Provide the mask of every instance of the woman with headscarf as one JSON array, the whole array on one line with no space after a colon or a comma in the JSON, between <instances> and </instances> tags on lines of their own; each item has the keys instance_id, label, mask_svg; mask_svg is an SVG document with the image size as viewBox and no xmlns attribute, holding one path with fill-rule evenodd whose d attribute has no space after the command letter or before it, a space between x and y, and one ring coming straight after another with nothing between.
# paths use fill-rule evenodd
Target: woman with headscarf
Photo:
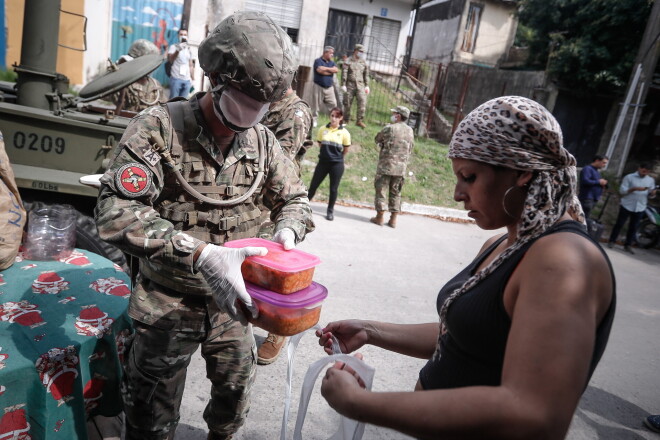
<instances>
[{"instance_id":1,"label":"woman with headscarf","mask_svg":"<svg viewBox=\"0 0 660 440\"><path fill-rule=\"evenodd\" d=\"M343 352L352 352L366 344L429 360L420 372L415 392L374 393L361 388L354 375L337 365L327 370L321 392L335 411L359 421L388 427L419 438L564 438L581 396L605 348L615 312L615 279L609 260L600 246L590 238L584 227L581 207L576 196L575 158L563 148L561 130L555 118L542 106L527 98L508 96L488 101L474 110L461 122L450 143L449 154L457 180L454 199L461 201L478 226L487 231L504 227L508 232L487 240L475 260L443 287L436 300L441 323L407 325L355 320L332 322L318 334L320 344L331 353L331 335L338 339Z\"/></svg>"}]
</instances>

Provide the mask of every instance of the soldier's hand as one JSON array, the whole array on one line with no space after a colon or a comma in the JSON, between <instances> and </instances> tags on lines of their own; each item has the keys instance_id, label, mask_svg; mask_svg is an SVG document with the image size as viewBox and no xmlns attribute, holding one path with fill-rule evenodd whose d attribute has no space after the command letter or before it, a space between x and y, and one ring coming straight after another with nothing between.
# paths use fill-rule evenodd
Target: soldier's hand
<instances>
[{"instance_id":1,"label":"soldier's hand","mask_svg":"<svg viewBox=\"0 0 660 440\"><path fill-rule=\"evenodd\" d=\"M367 85L364 89L366 95L367 93L367 96L370 92L370 90L368 86Z\"/></svg>"},{"instance_id":2,"label":"soldier's hand","mask_svg":"<svg viewBox=\"0 0 660 440\"><path fill-rule=\"evenodd\" d=\"M236 307L236 299L240 300L255 318L258 314L258 310L247 292L241 272L241 266L246 257L266 254L268 249L261 247L229 248L211 244L207 244L201 252L195 264L195 269L201 273L211 289L213 297L220 309L226 312L234 319L246 323L246 319L241 309Z\"/></svg>"},{"instance_id":3,"label":"soldier's hand","mask_svg":"<svg viewBox=\"0 0 660 440\"><path fill-rule=\"evenodd\" d=\"M345 85L341 86L341 88L342 92L346 93L347 91L347 87Z\"/></svg>"},{"instance_id":4,"label":"soldier's hand","mask_svg":"<svg viewBox=\"0 0 660 440\"><path fill-rule=\"evenodd\" d=\"M283 228L276 233L273 237L273 241L282 244L285 250L290 250L296 247L295 236L294 231L289 228Z\"/></svg>"}]
</instances>

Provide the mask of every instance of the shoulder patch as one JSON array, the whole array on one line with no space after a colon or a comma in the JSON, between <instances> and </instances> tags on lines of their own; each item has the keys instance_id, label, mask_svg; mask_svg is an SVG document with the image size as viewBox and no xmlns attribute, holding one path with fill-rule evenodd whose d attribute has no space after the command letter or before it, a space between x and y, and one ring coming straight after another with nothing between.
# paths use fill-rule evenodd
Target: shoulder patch
<instances>
[{"instance_id":1,"label":"shoulder patch","mask_svg":"<svg viewBox=\"0 0 660 440\"><path fill-rule=\"evenodd\" d=\"M135 162L134 162L123 165L115 174L115 185L118 191L123 195L130 198L136 198L146 193L151 185L152 181L152 175L150 170L145 165Z\"/></svg>"}]
</instances>

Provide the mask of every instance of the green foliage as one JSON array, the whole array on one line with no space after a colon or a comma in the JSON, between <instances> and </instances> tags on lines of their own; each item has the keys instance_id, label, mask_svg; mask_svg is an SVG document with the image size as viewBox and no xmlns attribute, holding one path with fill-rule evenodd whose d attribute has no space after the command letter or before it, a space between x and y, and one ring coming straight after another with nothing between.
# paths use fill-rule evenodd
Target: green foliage
<instances>
[{"instance_id":1,"label":"green foliage","mask_svg":"<svg viewBox=\"0 0 660 440\"><path fill-rule=\"evenodd\" d=\"M451 166L451 162L447 157L447 146L430 139L417 137L408 170L413 172L413 176L406 176L406 180L402 193L402 201L411 203L458 208L463 206L453 200L455 178ZM378 156L378 150L374 141L375 136L389 120L391 114L388 110L379 112L381 123L368 123L365 130L350 123L347 127L352 137L352 146L346 158L346 167L339 189L339 199L370 204L374 202L374 180ZM318 143L307 151L302 171L303 181L309 186L318 156ZM327 200L329 184L327 177L318 190L315 199ZM328 124L327 116L319 115L319 126ZM315 138L318 128L313 131ZM367 180L363 181L364 176Z\"/></svg>"},{"instance_id":2,"label":"green foliage","mask_svg":"<svg viewBox=\"0 0 660 440\"><path fill-rule=\"evenodd\" d=\"M17 74L14 70L10 70L0 69L0 81L16 82L17 78Z\"/></svg>"},{"instance_id":3,"label":"green foliage","mask_svg":"<svg viewBox=\"0 0 660 440\"><path fill-rule=\"evenodd\" d=\"M527 44L532 55L529 62L532 67L543 69L547 67L548 72L561 86L584 93L620 94L624 92L652 5L652 0L522 0L519 16L521 25L516 39L521 44Z\"/></svg>"}]
</instances>

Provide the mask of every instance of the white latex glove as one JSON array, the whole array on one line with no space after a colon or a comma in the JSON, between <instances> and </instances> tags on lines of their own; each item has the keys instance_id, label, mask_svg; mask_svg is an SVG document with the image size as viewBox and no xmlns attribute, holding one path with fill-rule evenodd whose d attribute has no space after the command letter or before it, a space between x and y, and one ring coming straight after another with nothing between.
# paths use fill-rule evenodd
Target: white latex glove
<instances>
[{"instance_id":1,"label":"white latex glove","mask_svg":"<svg viewBox=\"0 0 660 440\"><path fill-rule=\"evenodd\" d=\"M229 248L211 244L207 244L196 261L195 268L200 271L202 275L209 285L213 296L220 309L226 312L234 319L246 324L247 321L241 309L236 307L235 303L237 299L242 301L255 319L258 315L258 310L247 292L241 272L241 266L246 257L266 254L268 249L261 247Z\"/></svg>"},{"instance_id":2,"label":"white latex glove","mask_svg":"<svg viewBox=\"0 0 660 440\"><path fill-rule=\"evenodd\" d=\"M369 94L370 92L370 90L368 86L366 86L364 90L365 92L365 94Z\"/></svg>"},{"instance_id":3,"label":"white latex glove","mask_svg":"<svg viewBox=\"0 0 660 440\"><path fill-rule=\"evenodd\" d=\"M347 91L347 87L345 85L341 86L341 88L342 92L346 93Z\"/></svg>"},{"instance_id":4,"label":"white latex glove","mask_svg":"<svg viewBox=\"0 0 660 440\"><path fill-rule=\"evenodd\" d=\"M284 228L275 233L272 241L282 244L285 250L290 250L296 247L295 234L293 230L289 228Z\"/></svg>"}]
</instances>

